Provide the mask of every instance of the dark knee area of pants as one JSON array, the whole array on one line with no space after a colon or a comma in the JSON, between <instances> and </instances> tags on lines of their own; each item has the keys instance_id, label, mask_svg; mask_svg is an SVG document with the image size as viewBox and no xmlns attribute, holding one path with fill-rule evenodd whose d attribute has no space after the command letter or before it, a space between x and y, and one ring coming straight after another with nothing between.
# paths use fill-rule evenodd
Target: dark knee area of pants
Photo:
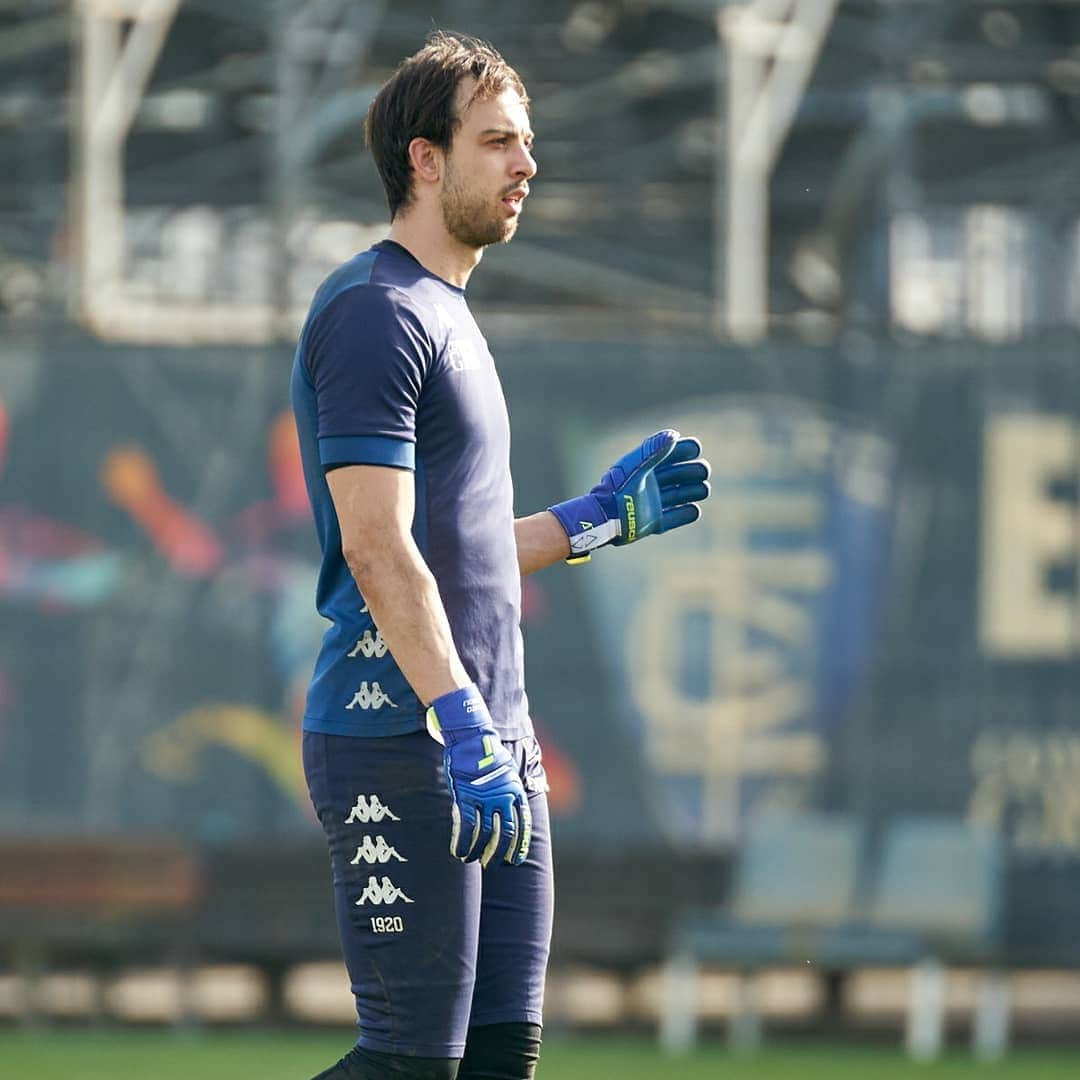
<instances>
[{"instance_id":1,"label":"dark knee area of pants","mask_svg":"<svg viewBox=\"0 0 1080 1080\"><path fill-rule=\"evenodd\" d=\"M541 1027L536 1024L519 1022L487 1025L470 1028L465 1051L456 1080L533 1080L538 1060L541 1041Z\"/></svg>"},{"instance_id":2,"label":"dark knee area of pants","mask_svg":"<svg viewBox=\"0 0 1080 1080\"><path fill-rule=\"evenodd\" d=\"M312 1080L457 1080L459 1059L422 1058L384 1053L355 1047L335 1065L316 1076Z\"/></svg>"}]
</instances>

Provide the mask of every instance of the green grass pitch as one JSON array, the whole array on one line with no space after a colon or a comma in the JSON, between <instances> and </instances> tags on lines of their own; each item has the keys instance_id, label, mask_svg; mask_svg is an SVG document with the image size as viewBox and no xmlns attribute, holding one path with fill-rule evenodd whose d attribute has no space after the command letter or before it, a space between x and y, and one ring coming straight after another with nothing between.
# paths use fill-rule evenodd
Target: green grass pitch
<instances>
[{"instance_id":1,"label":"green grass pitch","mask_svg":"<svg viewBox=\"0 0 1080 1080\"><path fill-rule=\"evenodd\" d=\"M996 1080L1073 1080L1080 1075L1080 1049L1020 1049L996 1066L980 1065L963 1052L955 1052L933 1065L915 1065L906 1061L898 1048L887 1046L868 1048L813 1043L772 1047L753 1058L734 1058L718 1045L709 1045L690 1056L673 1060L663 1056L651 1041L609 1037L575 1038L551 1037L544 1047L538 1080L647 1080L665 1076L675 1080L867 1080L992 1078ZM306 1080L348 1049L349 1034L311 1034L215 1033L180 1036L168 1033L42 1031L33 1033L0 1030L0 1076L7 1080L238 1080Z\"/></svg>"}]
</instances>

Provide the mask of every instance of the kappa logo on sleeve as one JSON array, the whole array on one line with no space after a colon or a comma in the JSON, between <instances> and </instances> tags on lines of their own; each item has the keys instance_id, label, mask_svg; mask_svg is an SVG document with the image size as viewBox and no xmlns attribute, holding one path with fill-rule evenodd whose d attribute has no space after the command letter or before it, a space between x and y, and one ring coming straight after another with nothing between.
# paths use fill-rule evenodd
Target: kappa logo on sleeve
<instances>
[{"instance_id":1,"label":"kappa logo on sleeve","mask_svg":"<svg viewBox=\"0 0 1080 1080\"><path fill-rule=\"evenodd\" d=\"M358 823L381 823L385 818L396 822L401 820L388 806L384 805L377 794L367 795L360 794L345 821L346 824Z\"/></svg>"},{"instance_id":2,"label":"kappa logo on sleeve","mask_svg":"<svg viewBox=\"0 0 1080 1080\"><path fill-rule=\"evenodd\" d=\"M388 652L388 647L380 632L376 629L373 637L371 629L366 629L363 635L356 643L353 649L347 654L348 658L355 658L361 655L367 659L383 657Z\"/></svg>"},{"instance_id":3,"label":"kappa logo on sleeve","mask_svg":"<svg viewBox=\"0 0 1080 1080\"><path fill-rule=\"evenodd\" d=\"M361 684L350 703L345 708L351 710L357 707L365 711L382 709L385 705L394 708L398 707L382 689L378 681L369 683L365 680Z\"/></svg>"},{"instance_id":4,"label":"kappa logo on sleeve","mask_svg":"<svg viewBox=\"0 0 1080 1080\"><path fill-rule=\"evenodd\" d=\"M474 345L470 341L459 339L452 339L447 346L446 352L448 365L451 371L460 372L475 370L480 366L478 353Z\"/></svg>"},{"instance_id":5,"label":"kappa logo on sleeve","mask_svg":"<svg viewBox=\"0 0 1080 1080\"><path fill-rule=\"evenodd\" d=\"M400 900L408 904L415 903L385 875L380 880L374 876L369 876L367 885L354 906L363 906L367 904L378 905L391 905Z\"/></svg>"},{"instance_id":6,"label":"kappa logo on sleeve","mask_svg":"<svg viewBox=\"0 0 1080 1080\"><path fill-rule=\"evenodd\" d=\"M357 865L361 862L372 864L384 864L393 859L403 863L408 861L405 857L401 856L393 846L389 844L382 835L377 836L373 842L370 835L365 835L357 849L354 858L350 861L352 865Z\"/></svg>"}]
</instances>

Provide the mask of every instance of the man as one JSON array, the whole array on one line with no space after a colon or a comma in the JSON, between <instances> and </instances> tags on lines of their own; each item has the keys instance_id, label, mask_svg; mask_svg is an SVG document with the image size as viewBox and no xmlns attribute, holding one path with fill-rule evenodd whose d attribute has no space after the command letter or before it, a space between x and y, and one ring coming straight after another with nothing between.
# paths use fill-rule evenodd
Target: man
<instances>
[{"instance_id":1,"label":"man","mask_svg":"<svg viewBox=\"0 0 1080 1080\"><path fill-rule=\"evenodd\" d=\"M323 553L316 605L330 621L307 698L302 751L311 797L330 844L339 932L359 1016L358 1044L320 1078L526 1079L533 1076L539 1052L543 987L552 919L552 879L545 778L523 688L519 577L563 559L581 560L606 543L622 544L697 520L709 473L696 441L661 431L622 459L589 494L523 519L513 520L508 418L493 360L465 302L464 288L485 246L512 238L535 170L526 91L517 75L490 46L472 39L436 32L420 52L403 62L370 107L365 132L387 193L392 223L390 239L351 259L319 288L300 338L291 384L307 483Z\"/></svg>"}]
</instances>

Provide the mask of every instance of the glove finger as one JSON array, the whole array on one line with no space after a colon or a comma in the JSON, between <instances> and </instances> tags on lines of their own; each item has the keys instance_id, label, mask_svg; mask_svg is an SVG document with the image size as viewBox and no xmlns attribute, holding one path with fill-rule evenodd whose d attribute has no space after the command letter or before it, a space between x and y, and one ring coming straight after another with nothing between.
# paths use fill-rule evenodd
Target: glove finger
<instances>
[{"instance_id":1,"label":"glove finger","mask_svg":"<svg viewBox=\"0 0 1080 1080\"><path fill-rule=\"evenodd\" d=\"M523 864L527 858L531 842L532 826L531 812L527 798L522 795L515 802L514 809L517 827L516 843L508 849L505 858L506 862L516 866Z\"/></svg>"},{"instance_id":2,"label":"glove finger","mask_svg":"<svg viewBox=\"0 0 1080 1080\"><path fill-rule=\"evenodd\" d=\"M495 864L502 862L512 862L512 856L518 846L520 831L519 817L515 800L508 799L504 808L500 810L499 815L501 827L501 833L498 844L489 844L487 851L491 851L487 861Z\"/></svg>"},{"instance_id":3,"label":"glove finger","mask_svg":"<svg viewBox=\"0 0 1080 1080\"><path fill-rule=\"evenodd\" d=\"M503 856L504 861L509 864L514 865L521 839L521 818L518 801L515 799L510 809L512 835L509 842L506 846Z\"/></svg>"},{"instance_id":4,"label":"glove finger","mask_svg":"<svg viewBox=\"0 0 1080 1080\"><path fill-rule=\"evenodd\" d=\"M678 445L679 433L673 429L665 429L655 433L644 440L636 452L639 457L638 463L631 471L643 468L654 469L664 462Z\"/></svg>"},{"instance_id":5,"label":"glove finger","mask_svg":"<svg viewBox=\"0 0 1080 1080\"><path fill-rule=\"evenodd\" d=\"M695 522L701 517L701 508L693 502L662 511L661 517L661 527L660 532L667 532L679 527Z\"/></svg>"},{"instance_id":6,"label":"glove finger","mask_svg":"<svg viewBox=\"0 0 1080 1080\"><path fill-rule=\"evenodd\" d=\"M457 857L457 848L461 832L461 813L456 801L452 801L451 806L451 824L450 851L452 856Z\"/></svg>"},{"instance_id":7,"label":"glove finger","mask_svg":"<svg viewBox=\"0 0 1080 1080\"><path fill-rule=\"evenodd\" d=\"M655 476L661 488L691 483L697 483L707 481L711 472L710 464L702 460L674 464L666 464L655 471Z\"/></svg>"},{"instance_id":8,"label":"glove finger","mask_svg":"<svg viewBox=\"0 0 1080 1080\"><path fill-rule=\"evenodd\" d=\"M675 487L665 487L661 489L661 499L662 507L666 510L683 504L701 502L710 495L710 486L706 482L688 484Z\"/></svg>"},{"instance_id":9,"label":"glove finger","mask_svg":"<svg viewBox=\"0 0 1080 1080\"><path fill-rule=\"evenodd\" d=\"M496 811L502 808L488 798L478 805L478 824L476 840L467 861L483 861L493 839L498 842L497 828L501 831L501 820L496 815Z\"/></svg>"},{"instance_id":10,"label":"glove finger","mask_svg":"<svg viewBox=\"0 0 1080 1080\"><path fill-rule=\"evenodd\" d=\"M619 488L626 484L631 477L650 472L663 463L677 444L679 433L672 429L663 429L646 438L641 444L625 454L613 464L606 475L614 487Z\"/></svg>"},{"instance_id":11,"label":"glove finger","mask_svg":"<svg viewBox=\"0 0 1080 1080\"><path fill-rule=\"evenodd\" d=\"M464 861L473 861L478 855L477 848L480 838L481 821L475 805L466 802L462 804L454 802L452 806L452 819L453 823L450 849L453 856Z\"/></svg>"},{"instance_id":12,"label":"glove finger","mask_svg":"<svg viewBox=\"0 0 1080 1080\"><path fill-rule=\"evenodd\" d=\"M692 437L679 437L676 432L677 442L666 464L670 465L693 460L701 457L702 448L699 439Z\"/></svg>"},{"instance_id":13,"label":"glove finger","mask_svg":"<svg viewBox=\"0 0 1080 1080\"><path fill-rule=\"evenodd\" d=\"M492 859L496 855L500 848L505 848L506 839L503 829L503 814L498 808L491 812L491 826L487 842L484 847L479 859L482 868L486 868Z\"/></svg>"}]
</instances>

